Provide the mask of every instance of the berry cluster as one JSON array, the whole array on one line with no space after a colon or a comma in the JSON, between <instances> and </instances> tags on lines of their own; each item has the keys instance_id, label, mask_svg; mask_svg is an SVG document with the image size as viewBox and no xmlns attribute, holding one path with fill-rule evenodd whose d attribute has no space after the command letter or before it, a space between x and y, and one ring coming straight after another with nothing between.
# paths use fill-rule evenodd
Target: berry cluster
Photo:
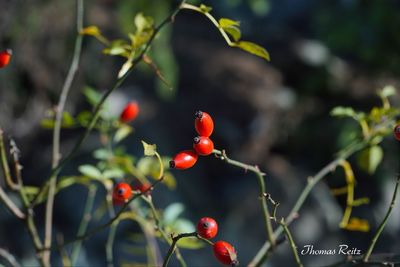
<instances>
[{"instance_id":1,"label":"berry cluster","mask_svg":"<svg viewBox=\"0 0 400 267\"><path fill-rule=\"evenodd\" d=\"M218 241L213 244L213 251L215 256L219 262L225 265L229 265L234 266L238 265L237 254L233 246L225 241ZM212 218L206 217L202 217L199 221L197 225L197 234L203 238L210 239L214 238L217 234L218 230L218 226L216 221Z\"/></svg>"},{"instance_id":2,"label":"berry cluster","mask_svg":"<svg viewBox=\"0 0 400 267\"><path fill-rule=\"evenodd\" d=\"M174 156L170 163L170 168L181 169L186 169L190 168L196 164L199 155L204 156L210 155L214 149L214 145L210 137L212 133L214 128L214 124L213 120L209 114L200 110L195 113L195 129L199 136L195 137L192 150L185 150L180 152Z\"/></svg>"},{"instance_id":3,"label":"berry cluster","mask_svg":"<svg viewBox=\"0 0 400 267\"><path fill-rule=\"evenodd\" d=\"M146 183L141 183L136 185L132 188L129 184L124 182L120 182L114 186L113 192L112 196L114 205L124 205L133 196L133 192L136 191L140 192L148 196L151 192L151 185Z\"/></svg>"}]
</instances>

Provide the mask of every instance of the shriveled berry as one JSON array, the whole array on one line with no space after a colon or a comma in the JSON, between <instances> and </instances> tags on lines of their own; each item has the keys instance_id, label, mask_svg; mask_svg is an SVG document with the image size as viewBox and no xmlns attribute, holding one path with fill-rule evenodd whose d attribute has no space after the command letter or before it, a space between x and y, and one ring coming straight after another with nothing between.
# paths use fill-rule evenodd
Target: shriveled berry
<instances>
[{"instance_id":1,"label":"shriveled berry","mask_svg":"<svg viewBox=\"0 0 400 267\"><path fill-rule=\"evenodd\" d=\"M400 141L400 125L396 125L394 129L394 135L397 140Z\"/></svg>"},{"instance_id":2,"label":"shriveled berry","mask_svg":"<svg viewBox=\"0 0 400 267\"><path fill-rule=\"evenodd\" d=\"M123 204L131 198L132 194L132 190L130 185L126 183L120 182L122 183L118 183L114 188L113 193L113 203L117 205L121 205Z\"/></svg>"},{"instance_id":3,"label":"shriveled berry","mask_svg":"<svg viewBox=\"0 0 400 267\"><path fill-rule=\"evenodd\" d=\"M211 139L207 137L203 136L198 136L194 138L194 142L193 147L198 154L204 156L210 155L212 152L214 148L214 145Z\"/></svg>"},{"instance_id":4,"label":"shriveled berry","mask_svg":"<svg viewBox=\"0 0 400 267\"><path fill-rule=\"evenodd\" d=\"M214 243L213 249L215 257L217 258L219 262L225 265L237 266L238 265L237 254L234 248L228 243L224 241L218 241Z\"/></svg>"},{"instance_id":5,"label":"shriveled berry","mask_svg":"<svg viewBox=\"0 0 400 267\"><path fill-rule=\"evenodd\" d=\"M131 101L133 102L129 102L124 108L120 115L120 121L126 123L128 123L134 120L135 120L139 113L139 106L137 102L135 101Z\"/></svg>"},{"instance_id":6,"label":"shriveled berry","mask_svg":"<svg viewBox=\"0 0 400 267\"><path fill-rule=\"evenodd\" d=\"M198 134L201 136L209 137L212 134L214 127L213 119L211 117L208 113L201 111L197 111L195 114L195 128Z\"/></svg>"},{"instance_id":7,"label":"shriveled berry","mask_svg":"<svg viewBox=\"0 0 400 267\"><path fill-rule=\"evenodd\" d=\"M6 49L8 50L1 51L0 54L0 68L2 68L8 65L10 61L12 54L12 50L10 49Z\"/></svg>"},{"instance_id":8,"label":"shriveled berry","mask_svg":"<svg viewBox=\"0 0 400 267\"><path fill-rule=\"evenodd\" d=\"M216 236L218 231L218 227L217 222L212 218L208 217L204 217L200 219L197 225L197 233L202 237L207 239L211 239L215 237Z\"/></svg>"},{"instance_id":9,"label":"shriveled berry","mask_svg":"<svg viewBox=\"0 0 400 267\"><path fill-rule=\"evenodd\" d=\"M171 161L170 162L170 166L171 168L180 169L187 169L192 167L197 162L198 156L196 152L192 150L184 150L175 155Z\"/></svg>"}]
</instances>

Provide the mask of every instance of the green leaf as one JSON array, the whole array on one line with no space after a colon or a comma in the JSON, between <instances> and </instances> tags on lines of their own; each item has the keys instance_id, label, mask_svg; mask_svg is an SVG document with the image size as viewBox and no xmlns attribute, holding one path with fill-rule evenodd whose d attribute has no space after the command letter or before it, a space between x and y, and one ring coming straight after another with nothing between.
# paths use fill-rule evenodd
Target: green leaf
<instances>
[{"instance_id":1,"label":"green leaf","mask_svg":"<svg viewBox=\"0 0 400 267\"><path fill-rule=\"evenodd\" d=\"M205 4L201 4L200 7L201 11L205 13L209 13L212 9L212 7L204 5Z\"/></svg>"},{"instance_id":2,"label":"green leaf","mask_svg":"<svg viewBox=\"0 0 400 267\"><path fill-rule=\"evenodd\" d=\"M378 95L383 98L388 98L386 97L392 96L396 94L396 90L394 86L390 85L386 85L388 86L385 86L382 90L378 92Z\"/></svg>"},{"instance_id":3,"label":"green leaf","mask_svg":"<svg viewBox=\"0 0 400 267\"><path fill-rule=\"evenodd\" d=\"M100 101L102 96L101 95L101 94L91 87L87 86L83 89L83 93L86 98L87 101L93 106L97 105Z\"/></svg>"},{"instance_id":4,"label":"green leaf","mask_svg":"<svg viewBox=\"0 0 400 267\"><path fill-rule=\"evenodd\" d=\"M111 154L108 150L104 148L102 148L95 150L93 153L93 157L100 160L107 160L111 158L112 156L112 152Z\"/></svg>"},{"instance_id":5,"label":"green leaf","mask_svg":"<svg viewBox=\"0 0 400 267\"><path fill-rule=\"evenodd\" d=\"M164 174L164 178L162 182L164 184L169 188L167 189L171 189L172 190L176 188L176 180L172 173L168 172L165 172Z\"/></svg>"},{"instance_id":6,"label":"green leaf","mask_svg":"<svg viewBox=\"0 0 400 267\"><path fill-rule=\"evenodd\" d=\"M132 61L131 59L128 59L122 66L119 72L118 73L118 78L120 78L124 76L131 68L133 66Z\"/></svg>"},{"instance_id":7,"label":"green leaf","mask_svg":"<svg viewBox=\"0 0 400 267\"><path fill-rule=\"evenodd\" d=\"M192 222L186 219L180 218L179 218L175 220L172 225L172 228L174 232L179 232L188 233L193 232L196 230L195 227Z\"/></svg>"},{"instance_id":8,"label":"green leaf","mask_svg":"<svg viewBox=\"0 0 400 267\"><path fill-rule=\"evenodd\" d=\"M97 26L92 26L94 25L83 28L80 32L81 36L82 35L96 36L94 37L99 36L101 35L101 32Z\"/></svg>"},{"instance_id":9,"label":"green leaf","mask_svg":"<svg viewBox=\"0 0 400 267\"><path fill-rule=\"evenodd\" d=\"M74 125L75 123L75 119L71 116L69 112L65 111L63 112L62 123L62 127L68 128Z\"/></svg>"},{"instance_id":10,"label":"green leaf","mask_svg":"<svg viewBox=\"0 0 400 267\"><path fill-rule=\"evenodd\" d=\"M118 39L111 42L110 46L104 49L103 48L103 53L111 55L119 55L123 56L128 57L130 53L129 48L130 50L130 46L127 42L127 41L120 39Z\"/></svg>"},{"instance_id":11,"label":"green leaf","mask_svg":"<svg viewBox=\"0 0 400 267\"><path fill-rule=\"evenodd\" d=\"M165 208L163 216L163 220L166 225L171 224L178 219L179 216L185 209L184 205L181 203L172 203Z\"/></svg>"},{"instance_id":12,"label":"green leaf","mask_svg":"<svg viewBox=\"0 0 400 267\"><path fill-rule=\"evenodd\" d=\"M231 26L227 27L222 27L223 30L227 33L233 38L235 42L238 42L240 40L241 36L241 32L239 28L235 26Z\"/></svg>"},{"instance_id":13,"label":"green leaf","mask_svg":"<svg viewBox=\"0 0 400 267\"><path fill-rule=\"evenodd\" d=\"M246 41L241 41L239 42L234 44L234 46L239 48L250 53L265 59L265 60L270 61L270 57L268 52L262 47L254 43Z\"/></svg>"},{"instance_id":14,"label":"green leaf","mask_svg":"<svg viewBox=\"0 0 400 267\"><path fill-rule=\"evenodd\" d=\"M123 178L125 174L121 169L117 168L112 168L114 169L109 169L104 171L103 173L103 177L106 178Z\"/></svg>"},{"instance_id":15,"label":"green leaf","mask_svg":"<svg viewBox=\"0 0 400 267\"><path fill-rule=\"evenodd\" d=\"M350 117L354 117L356 116L356 112L350 107L346 107L338 106L331 110L330 114L331 116L335 116L342 117L340 116L346 117L344 116Z\"/></svg>"},{"instance_id":16,"label":"green leaf","mask_svg":"<svg viewBox=\"0 0 400 267\"><path fill-rule=\"evenodd\" d=\"M42 128L49 129L53 129L55 124L55 123L54 119L42 119L40 123Z\"/></svg>"},{"instance_id":17,"label":"green leaf","mask_svg":"<svg viewBox=\"0 0 400 267\"><path fill-rule=\"evenodd\" d=\"M142 32L153 27L154 23L154 19L148 16L144 16L142 13L138 13L135 17L134 21L137 31L138 32Z\"/></svg>"},{"instance_id":18,"label":"green leaf","mask_svg":"<svg viewBox=\"0 0 400 267\"><path fill-rule=\"evenodd\" d=\"M381 162L383 158L384 153L381 147L376 145L365 149L359 154L358 161L360 168L369 173L369 174L373 174L374 173Z\"/></svg>"},{"instance_id":19,"label":"green leaf","mask_svg":"<svg viewBox=\"0 0 400 267\"><path fill-rule=\"evenodd\" d=\"M190 249L194 250L198 249L203 248L205 244L201 241L196 238L182 238L177 242L177 246L180 248Z\"/></svg>"},{"instance_id":20,"label":"green leaf","mask_svg":"<svg viewBox=\"0 0 400 267\"><path fill-rule=\"evenodd\" d=\"M154 156L156 153L156 145L154 144L149 144L142 140L141 142L142 142L144 150L144 155L147 156Z\"/></svg>"},{"instance_id":21,"label":"green leaf","mask_svg":"<svg viewBox=\"0 0 400 267\"><path fill-rule=\"evenodd\" d=\"M86 176L93 178L99 179L102 178L102 174L95 166L91 165L80 165L78 169L80 173L81 173Z\"/></svg>"},{"instance_id":22,"label":"green leaf","mask_svg":"<svg viewBox=\"0 0 400 267\"><path fill-rule=\"evenodd\" d=\"M227 27L236 26L240 26L240 22L239 21L235 21L227 18L221 18L220 20L219 18L219 23L220 27L224 28Z\"/></svg>"},{"instance_id":23,"label":"green leaf","mask_svg":"<svg viewBox=\"0 0 400 267\"><path fill-rule=\"evenodd\" d=\"M77 120L80 124L81 125L85 127L88 126L90 121L92 117L92 113L88 111L83 111L79 113L76 118Z\"/></svg>"},{"instance_id":24,"label":"green leaf","mask_svg":"<svg viewBox=\"0 0 400 267\"><path fill-rule=\"evenodd\" d=\"M116 132L113 139L117 143L121 141L127 137L131 132L132 134L133 129L132 127L126 124L121 124L121 125Z\"/></svg>"}]
</instances>

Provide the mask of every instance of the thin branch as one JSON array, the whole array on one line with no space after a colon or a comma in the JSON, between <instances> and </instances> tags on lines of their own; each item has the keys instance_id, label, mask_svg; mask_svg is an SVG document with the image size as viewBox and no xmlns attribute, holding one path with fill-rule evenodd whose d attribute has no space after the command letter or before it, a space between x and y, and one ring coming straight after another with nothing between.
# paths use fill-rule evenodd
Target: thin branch
<instances>
[{"instance_id":1,"label":"thin branch","mask_svg":"<svg viewBox=\"0 0 400 267\"><path fill-rule=\"evenodd\" d=\"M373 238L368 248L368 249L363 258L363 262L368 262L372 252L378 239L383 231L389 218L392 211L395 205L396 201L397 194L398 188L400 181L400 176L399 176L396 183L394 192L393 194L391 203L387 211L385 216Z\"/></svg>"},{"instance_id":2,"label":"thin branch","mask_svg":"<svg viewBox=\"0 0 400 267\"><path fill-rule=\"evenodd\" d=\"M297 266L302 267L303 267L303 263L302 265L297 249L297 247L296 245L289 229L283 217L279 223L283 228L286 236L290 244Z\"/></svg>"},{"instance_id":3,"label":"thin branch","mask_svg":"<svg viewBox=\"0 0 400 267\"><path fill-rule=\"evenodd\" d=\"M82 219L78 228L78 231L77 236L81 236L85 234L89 223L91 219L92 215L91 216L92 210L94 205L97 188L94 184L90 184L88 190L88 194L85 205L83 213ZM78 258L82 243L81 241L77 241L72 248L71 259L72 266L75 266L76 262Z\"/></svg>"},{"instance_id":4,"label":"thin branch","mask_svg":"<svg viewBox=\"0 0 400 267\"><path fill-rule=\"evenodd\" d=\"M132 61L132 68L128 71L120 78L116 82L114 86L104 93L102 97L95 107L94 106L93 116L90 121L88 126L83 134L74 146L67 156L64 157L56 167L51 170L50 179L55 175L57 175L60 171L66 164L75 154L80 148L83 143L89 135L93 129L100 115L100 112L105 102L113 91L120 87L125 80L134 69L134 68L143 58L149 49L155 37L163 27L169 23L173 22L175 17L181 9L181 7L187 0L182 0L180 3L172 13L154 29L153 33L149 39L147 43L140 54ZM49 179L45 181L41 187L37 196L41 195L42 191L47 190L48 184ZM37 198L33 201L33 205L37 205Z\"/></svg>"},{"instance_id":5,"label":"thin branch","mask_svg":"<svg viewBox=\"0 0 400 267\"><path fill-rule=\"evenodd\" d=\"M151 195L149 196L142 196L142 198L149 206L153 216L157 229L160 233L163 239L170 245L172 244L173 240L170 239L164 230L162 226L161 221L156 210L154 205L152 201ZM178 248L176 248L175 251L176 257L182 267L186 267L187 266Z\"/></svg>"},{"instance_id":6,"label":"thin branch","mask_svg":"<svg viewBox=\"0 0 400 267\"><path fill-rule=\"evenodd\" d=\"M83 25L84 7L83 0L77 0L77 16L76 20L77 34L73 56L71 64L65 81L63 85L59 101L56 110L56 116L53 134L52 168L54 169L59 163L60 155L60 139L61 125L65 104L74 79L75 75L78 70L81 52L83 36L79 34L82 29ZM45 247L50 247L52 240L52 233L53 215L54 201L56 190L58 172L56 172L51 175L49 186L48 196L46 204L45 223L45 236L44 243ZM43 254L44 261L50 266L50 261L51 251L45 251Z\"/></svg>"},{"instance_id":7,"label":"thin branch","mask_svg":"<svg viewBox=\"0 0 400 267\"><path fill-rule=\"evenodd\" d=\"M203 238L198 235L197 232L194 232L190 233L182 233L174 237L175 236L171 236L172 238L172 242L168 251L164 259L163 265L161 266L166 267L167 267L170 259L172 255L177 247L177 243L180 239L190 237L194 237L207 243L212 246L213 244L213 242L209 240Z\"/></svg>"},{"instance_id":8,"label":"thin branch","mask_svg":"<svg viewBox=\"0 0 400 267\"><path fill-rule=\"evenodd\" d=\"M21 266L17 261L15 257L9 252L1 248L0 249L0 256L4 258L10 265L10 266L15 267L19 267Z\"/></svg>"},{"instance_id":9,"label":"thin branch","mask_svg":"<svg viewBox=\"0 0 400 267\"><path fill-rule=\"evenodd\" d=\"M266 196L266 188L264 179L265 173L261 172L258 166L249 165L229 158L226 154L225 150L219 151L221 150L214 149L213 153L220 159L231 165L244 169L245 171L249 170L255 174L258 180L260 191L260 199L262 207L263 213L268 239L271 244L275 245L275 239L273 234L273 230L272 226L270 213L268 209Z\"/></svg>"},{"instance_id":10,"label":"thin branch","mask_svg":"<svg viewBox=\"0 0 400 267\"><path fill-rule=\"evenodd\" d=\"M328 164L323 168L313 177L309 177L306 185L297 200L295 204L289 213L285 220L286 224L290 225L293 220L298 217L298 212L304 203L311 191L318 182L323 179L326 175L332 171L344 160L348 158L355 153L363 149L368 146L368 140L359 142L349 145L347 149L343 150L338 156L338 157ZM268 240L260 249L252 260L248 265L248 267L256 267L260 266L264 262L267 257L268 253L272 248L271 244ZM277 238L281 235L284 229L281 225L274 232L274 237Z\"/></svg>"},{"instance_id":11,"label":"thin branch","mask_svg":"<svg viewBox=\"0 0 400 267\"><path fill-rule=\"evenodd\" d=\"M19 188L17 184L12 180L11 173L9 167L5 150L4 140L3 136L3 132L1 128L0 129L0 151L1 163L3 172L7 185L13 190L18 190Z\"/></svg>"}]
</instances>

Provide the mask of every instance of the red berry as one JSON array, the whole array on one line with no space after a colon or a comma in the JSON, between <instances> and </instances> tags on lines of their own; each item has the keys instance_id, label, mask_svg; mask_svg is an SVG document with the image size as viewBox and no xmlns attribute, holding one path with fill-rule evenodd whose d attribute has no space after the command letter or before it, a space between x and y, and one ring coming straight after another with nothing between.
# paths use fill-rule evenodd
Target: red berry
<instances>
[{"instance_id":1,"label":"red berry","mask_svg":"<svg viewBox=\"0 0 400 267\"><path fill-rule=\"evenodd\" d=\"M170 166L171 168L182 169L187 169L193 166L196 162L198 158L198 156L195 151L191 150L184 150L186 151L182 151L175 155L171 161L170 162Z\"/></svg>"},{"instance_id":2,"label":"red berry","mask_svg":"<svg viewBox=\"0 0 400 267\"><path fill-rule=\"evenodd\" d=\"M400 141L400 125L396 125L394 129L394 135L397 140Z\"/></svg>"},{"instance_id":3,"label":"red berry","mask_svg":"<svg viewBox=\"0 0 400 267\"><path fill-rule=\"evenodd\" d=\"M114 187L113 194L113 203L117 205L121 205L128 201L129 199L132 195L132 190L130 185L122 182L123 183L119 183Z\"/></svg>"},{"instance_id":4,"label":"red berry","mask_svg":"<svg viewBox=\"0 0 400 267\"><path fill-rule=\"evenodd\" d=\"M219 260L218 261L225 265L229 265L234 266L238 265L237 254L234 248L228 243L224 241L216 241L218 242L214 243L213 249L215 257Z\"/></svg>"},{"instance_id":5,"label":"red berry","mask_svg":"<svg viewBox=\"0 0 400 267\"><path fill-rule=\"evenodd\" d=\"M214 128L214 124L212 119L210 115L208 113L200 111L197 111L195 114L195 128L198 134L201 136L209 137L212 133Z\"/></svg>"},{"instance_id":6,"label":"red berry","mask_svg":"<svg viewBox=\"0 0 400 267\"><path fill-rule=\"evenodd\" d=\"M202 237L207 239L211 239L215 237L217 234L218 230L218 226L216 221L212 218L206 217L204 217L200 219L197 225L197 233Z\"/></svg>"},{"instance_id":7,"label":"red berry","mask_svg":"<svg viewBox=\"0 0 400 267\"><path fill-rule=\"evenodd\" d=\"M137 102L136 101L132 101L127 104L120 115L120 121L127 123L132 121L135 120L138 115L139 111L139 106Z\"/></svg>"},{"instance_id":8,"label":"red berry","mask_svg":"<svg viewBox=\"0 0 400 267\"><path fill-rule=\"evenodd\" d=\"M140 183L140 184L133 186L133 190L138 191L140 191L142 193L147 192L144 194L149 195L151 192L151 184L147 183Z\"/></svg>"},{"instance_id":9,"label":"red berry","mask_svg":"<svg viewBox=\"0 0 400 267\"><path fill-rule=\"evenodd\" d=\"M2 51L0 53L0 68L2 68L8 65L10 61L12 54L12 50L10 49L6 49L8 50Z\"/></svg>"},{"instance_id":10,"label":"red berry","mask_svg":"<svg viewBox=\"0 0 400 267\"><path fill-rule=\"evenodd\" d=\"M204 156L210 155L212 152L214 148L214 144L213 144L212 140L207 137L203 136L199 136L194 138L194 142L193 147L198 154Z\"/></svg>"}]
</instances>

